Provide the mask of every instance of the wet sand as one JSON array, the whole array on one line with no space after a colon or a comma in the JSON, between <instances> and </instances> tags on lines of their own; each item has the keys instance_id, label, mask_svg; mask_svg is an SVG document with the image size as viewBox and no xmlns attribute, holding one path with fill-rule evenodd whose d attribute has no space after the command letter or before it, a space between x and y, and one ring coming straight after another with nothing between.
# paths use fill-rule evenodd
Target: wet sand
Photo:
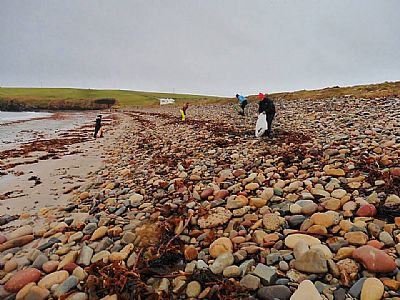
<instances>
[{"instance_id":1,"label":"wet sand","mask_svg":"<svg viewBox=\"0 0 400 300\"><path fill-rule=\"evenodd\" d=\"M37 151L35 142L25 143L18 148L0 152L0 170L0 215L15 215L34 212L44 207L61 206L66 205L79 188L86 188L90 181L90 175L104 165L104 147L115 142L116 131L118 131L120 122L115 114L108 115L103 123L107 132L104 138L93 140L92 135L93 128L90 124L77 122L75 113L68 121L68 117L63 117L61 121L61 127L68 123L75 124L75 128L58 135L50 131L47 134L55 139L48 139L45 151ZM90 119L94 113L90 112L85 120ZM39 120L29 121L36 124ZM15 127L21 126L19 122ZM25 127L29 124L24 122ZM79 116L84 116L81 112Z\"/></svg>"}]
</instances>

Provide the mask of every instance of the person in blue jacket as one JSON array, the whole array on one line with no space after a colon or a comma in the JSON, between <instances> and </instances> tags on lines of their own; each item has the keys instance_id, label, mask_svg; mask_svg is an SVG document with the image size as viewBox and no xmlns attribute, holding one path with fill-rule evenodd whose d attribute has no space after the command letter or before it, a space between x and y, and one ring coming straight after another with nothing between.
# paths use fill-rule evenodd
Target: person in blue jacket
<instances>
[{"instance_id":1,"label":"person in blue jacket","mask_svg":"<svg viewBox=\"0 0 400 300\"><path fill-rule=\"evenodd\" d=\"M245 115L245 107L246 107L248 103L247 102L247 98L244 97L244 96L237 94L236 93L236 98L239 100L240 106L242 110L243 111L238 113L243 116Z\"/></svg>"}]
</instances>

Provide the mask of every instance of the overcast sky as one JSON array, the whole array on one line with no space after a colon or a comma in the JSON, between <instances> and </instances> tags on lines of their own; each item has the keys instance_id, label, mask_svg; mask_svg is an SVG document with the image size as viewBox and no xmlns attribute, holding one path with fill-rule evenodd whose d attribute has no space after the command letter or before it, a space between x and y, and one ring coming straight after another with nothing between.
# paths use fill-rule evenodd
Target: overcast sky
<instances>
[{"instance_id":1,"label":"overcast sky","mask_svg":"<svg viewBox=\"0 0 400 300\"><path fill-rule=\"evenodd\" d=\"M102 0L0 0L0 86L68 87L124 89L231 96L237 93L255 94L261 91L271 92L400 80L400 0L339 0L242 0L120 0L116 1Z\"/></svg>"}]
</instances>

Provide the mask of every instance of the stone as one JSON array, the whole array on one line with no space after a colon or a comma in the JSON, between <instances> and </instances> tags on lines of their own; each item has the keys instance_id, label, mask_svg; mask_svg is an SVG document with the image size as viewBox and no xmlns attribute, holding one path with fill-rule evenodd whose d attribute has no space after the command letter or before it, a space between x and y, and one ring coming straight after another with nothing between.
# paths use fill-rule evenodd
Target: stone
<instances>
[{"instance_id":1,"label":"stone","mask_svg":"<svg viewBox=\"0 0 400 300\"><path fill-rule=\"evenodd\" d=\"M250 259L243 262L239 265L240 273L241 271L241 276L243 276L247 274L255 264L255 260L254 259Z\"/></svg>"},{"instance_id":2,"label":"stone","mask_svg":"<svg viewBox=\"0 0 400 300\"><path fill-rule=\"evenodd\" d=\"M227 252L232 252L233 250L233 245L230 239L225 237L221 237L216 240L210 245L209 250L210 255L215 258L219 256L221 254Z\"/></svg>"},{"instance_id":3,"label":"stone","mask_svg":"<svg viewBox=\"0 0 400 300\"><path fill-rule=\"evenodd\" d=\"M275 268L267 266L261 263L259 263L256 267L254 271L253 270L253 275L255 275L259 277L260 278L263 285L270 285L276 282L278 276Z\"/></svg>"},{"instance_id":4,"label":"stone","mask_svg":"<svg viewBox=\"0 0 400 300\"><path fill-rule=\"evenodd\" d=\"M201 286L199 282L197 281L192 281L188 283L186 290L186 295L190 298L195 298L200 294L201 290Z\"/></svg>"},{"instance_id":5,"label":"stone","mask_svg":"<svg viewBox=\"0 0 400 300\"><path fill-rule=\"evenodd\" d=\"M239 277L240 275L240 269L239 267L235 265L233 265L226 267L223 271L223 276L227 278Z\"/></svg>"},{"instance_id":6,"label":"stone","mask_svg":"<svg viewBox=\"0 0 400 300\"><path fill-rule=\"evenodd\" d=\"M30 289L34 286L36 286L35 282L32 282L26 285L21 289L19 291L16 295L15 300L23 300L24 298L27 294ZM0 291L0 299L4 296Z\"/></svg>"},{"instance_id":7,"label":"stone","mask_svg":"<svg viewBox=\"0 0 400 300\"><path fill-rule=\"evenodd\" d=\"M225 253L221 253L215 260L214 263L210 266L210 270L215 274L221 274L226 267L231 266L234 262L234 257L232 253L230 252L223 252Z\"/></svg>"},{"instance_id":8,"label":"stone","mask_svg":"<svg viewBox=\"0 0 400 300\"><path fill-rule=\"evenodd\" d=\"M335 260L341 260L347 258L351 258L353 257L353 253L355 249L356 248L348 247L344 247L340 248L335 256Z\"/></svg>"},{"instance_id":9,"label":"stone","mask_svg":"<svg viewBox=\"0 0 400 300\"><path fill-rule=\"evenodd\" d=\"M88 299L88 295L85 293L81 292L78 292L74 293L70 295L65 299L67 300L86 300Z\"/></svg>"},{"instance_id":10,"label":"stone","mask_svg":"<svg viewBox=\"0 0 400 300\"><path fill-rule=\"evenodd\" d=\"M101 300L118 300L118 298L117 294L111 294L113 295L108 295L100 299Z\"/></svg>"},{"instance_id":11,"label":"stone","mask_svg":"<svg viewBox=\"0 0 400 300\"><path fill-rule=\"evenodd\" d=\"M40 277L40 271L34 268L26 268L28 269L21 270L19 271L8 280L4 287L9 292L16 293L26 285L32 282L36 282L39 281Z\"/></svg>"},{"instance_id":12,"label":"stone","mask_svg":"<svg viewBox=\"0 0 400 300\"><path fill-rule=\"evenodd\" d=\"M267 200L262 198L250 198L249 205L252 206L257 207L255 208L260 208L265 206L267 202Z\"/></svg>"},{"instance_id":13,"label":"stone","mask_svg":"<svg viewBox=\"0 0 400 300\"><path fill-rule=\"evenodd\" d=\"M42 267L47 261L48 263L48 259L46 255L42 254L40 254L34 261L32 265L33 267L38 269L42 269Z\"/></svg>"},{"instance_id":14,"label":"stone","mask_svg":"<svg viewBox=\"0 0 400 300\"><path fill-rule=\"evenodd\" d=\"M194 246L190 245L191 246L186 247L184 251L184 255L186 260L189 261L195 260L196 259L198 255L198 251Z\"/></svg>"},{"instance_id":15,"label":"stone","mask_svg":"<svg viewBox=\"0 0 400 300\"><path fill-rule=\"evenodd\" d=\"M6 242L7 241L7 237L6 237L2 235L0 235L0 244L2 244Z\"/></svg>"},{"instance_id":16,"label":"stone","mask_svg":"<svg viewBox=\"0 0 400 300\"><path fill-rule=\"evenodd\" d=\"M385 244L385 246L391 247L395 246L395 243L392 237L388 232L384 231L379 234L379 240Z\"/></svg>"},{"instance_id":17,"label":"stone","mask_svg":"<svg viewBox=\"0 0 400 300\"><path fill-rule=\"evenodd\" d=\"M233 198L231 198L227 200L226 208L229 209L236 209L241 208L247 205L249 201L245 196L241 195L240 195Z\"/></svg>"},{"instance_id":18,"label":"stone","mask_svg":"<svg viewBox=\"0 0 400 300\"><path fill-rule=\"evenodd\" d=\"M68 240L69 244L71 242L78 241L82 239L84 234L81 232L76 232L76 233L70 236Z\"/></svg>"},{"instance_id":19,"label":"stone","mask_svg":"<svg viewBox=\"0 0 400 300\"><path fill-rule=\"evenodd\" d=\"M78 268L78 265L72 262L65 264L62 269L68 271L70 273L72 273L77 266Z\"/></svg>"},{"instance_id":20,"label":"stone","mask_svg":"<svg viewBox=\"0 0 400 300\"><path fill-rule=\"evenodd\" d=\"M49 262L45 262L42 266L42 270L46 273L51 273L55 271L58 267L59 263L58 261L47 261Z\"/></svg>"},{"instance_id":21,"label":"stone","mask_svg":"<svg viewBox=\"0 0 400 300\"><path fill-rule=\"evenodd\" d=\"M76 287L79 282L79 279L75 276L71 275L63 282L59 285L57 287L54 292L54 296L55 295L58 297L67 293L71 290Z\"/></svg>"},{"instance_id":22,"label":"stone","mask_svg":"<svg viewBox=\"0 0 400 300\"><path fill-rule=\"evenodd\" d=\"M261 230L255 230L252 237L253 241L257 243L257 244L261 244L264 242L264 238L268 235L267 234L265 231Z\"/></svg>"},{"instance_id":23,"label":"stone","mask_svg":"<svg viewBox=\"0 0 400 300\"><path fill-rule=\"evenodd\" d=\"M314 214L317 210L318 209L318 205L317 204L312 202L313 203L306 203L302 208L301 213L305 215L310 215Z\"/></svg>"},{"instance_id":24,"label":"stone","mask_svg":"<svg viewBox=\"0 0 400 300\"><path fill-rule=\"evenodd\" d=\"M248 190L252 191L257 189L259 188L259 184L254 182L252 183L250 183L245 186L245 189Z\"/></svg>"},{"instance_id":25,"label":"stone","mask_svg":"<svg viewBox=\"0 0 400 300\"><path fill-rule=\"evenodd\" d=\"M79 197L81 199L79 200L84 200L88 198L90 196L89 192L85 191L86 192L82 192Z\"/></svg>"},{"instance_id":26,"label":"stone","mask_svg":"<svg viewBox=\"0 0 400 300\"><path fill-rule=\"evenodd\" d=\"M294 265L294 267L298 270L303 272L320 274L323 273L327 273L328 271L327 261L325 257L324 258L324 253L319 249L310 249L310 250L303 254L300 258L295 260Z\"/></svg>"},{"instance_id":27,"label":"stone","mask_svg":"<svg viewBox=\"0 0 400 300\"><path fill-rule=\"evenodd\" d=\"M324 170L326 174L326 175L331 176L335 176L339 177L341 176L345 176L345 173L343 169L337 168L339 169L331 168L325 169L324 167Z\"/></svg>"},{"instance_id":28,"label":"stone","mask_svg":"<svg viewBox=\"0 0 400 300\"><path fill-rule=\"evenodd\" d=\"M240 281L240 285L247 289L251 291L254 291L258 289L260 285L260 278L256 276L250 274L246 274Z\"/></svg>"},{"instance_id":29,"label":"stone","mask_svg":"<svg viewBox=\"0 0 400 300\"><path fill-rule=\"evenodd\" d=\"M229 191L225 190L220 190L216 192L214 196L214 199L217 200L224 199L229 195Z\"/></svg>"},{"instance_id":30,"label":"stone","mask_svg":"<svg viewBox=\"0 0 400 300\"><path fill-rule=\"evenodd\" d=\"M85 245L83 245L79 253L79 255L76 263L79 265L84 266L89 266L93 255L94 250L91 248Z\"/></svg>"},{"instance_id":31,"label":"stone","mask_svg":"<svg viewBox=\"0 0 400 300\"><path fill-rule=\"evenodd\" d=\"M274 195L274 189L272 188L267 188L265 189L264 189L260 196L261 198L266 200L269 201Z\"/></svg>"},{"instance_id":32,"label":"stone","mask_svg":"<svg viewBox=\"0 0 400 300\"><path fill-rule=\"evenodd\" d=\"M279 229L280 227L280 219L278 215L274 213L268 213L270 214L265 214L263 217L263 224L266 229L274 231Z\"/></svg>"},{"instance_id":33,"label":"stone","mask_svg":"<svg viewBox=\"0 0 400 300\"><path fill-rule=\"evenodd\" d=\"M91 239L89 240L93 241L97 240L105 236L108 230L109 229L105 226L100 226L102 227L97 228L92 235Z\"/></svg>"},{"instance_id":34,"label":"stone","mask_svg":"<svg viewBox=\"0 0 400 300\"><path fill-rule=\"evenodd\" d=\"M299 240L296 244L293 250L294 257L297 259L298 259L302 256L307 252L309 251L309 247L305 240Z\"/></svg>"},{"instance_id":35,"label":"stone","mask_svg":"<svg viewBox=\"0 0 400 300\"><path fill-rule=\"evenodd\" d=\"M7 261L4 266L4 269L3 270L7 273L9 273L16 269L17 269L18 265L17 261L14 259L10 259L12 260Z\"/></svg>"},{"instance_id":36,"label":"stone","mask_svg":"<svg viewBox=\"0 0 400 300\"><path fill-rule=\"evenodd\" d=\"M266 264L269 265L273 265L277 263L278 261L282 259L282 256L278 253L271 253L266 256Z\"/></svg>"},{"instance_id":37,"label":"stone","mask_svg":"<svg viewBox=\"0 0 400 300\"><path fill-rule=\"evenodd\" d=\"M76 259L78 255L78 252L76 251L72 251L68 253L67 253L59 264L59 265L57 269L59 270L63 269L65 265L75 262Z\"/></svg>"},{"instance_id":38,"label":"stone","mask_svg":"<svg viewBox=\"0 0 400 300\"><path fill-rule=\"evenodd\" d=\"M209 214L206 215L199 218L198 223L201 229L202 228L212 228L227 223L230 219L232 215L232 213L228 210L222 207L218 207L210 210Z\"/></svg>"},{"instance_id":39,"label":"stone","mask_svg":"<svg viewBox=\"0 0 400 300\"><path fill-rule=\"evenodd\" d=\"M288 271L290 269L289 264L285 261L280 261L278 265L280 270L284 271Z\"/></svg>"},{"instance_id":40,"label":"stone","mask_svg":"<svg viewBox=\"0 0 400 300\"><path fill-rule=\"evenodd\" d=\"M333 199L329 199L323 202L322 205L326 210L331 210L335 211L340 209L342 204L340 200L332 198Z\"/></svg>"},{"instance_id":41,"label":"stone","mask_svg":"<svg viewBox=\"0 0 400 300\"><path fill-rule=\"evenodd\" d=\"M34 240L34 236L32 235L26 235L10 240L9 240L0 245L0 252L2 252L9 249L19 247L21 247L33 241Z\"/></svg>"},{"instance_id":42,"label":"stone","mask_svg":"<svg viewBox=\"0 0 400 300\"><path fill-rule=\"evenodd\" d=\"M257 293L257 297L262 300L273 300L277 299L282 300L289 300L292 294L291 290L286 286L284 285L276 285L272 286L269 286L260 288Z\"/></svg>"},{"instance_id":43,"label":"stone","mask_svg":"<svg viewBox=\"0 0 400 300\"><path fill-rule=\"evenodd\" d=\"M300 284L295 292L290 299L291 300L306 300L304 299L311 300L323 300L323 299L313 283L309 280L303 280Z\"/></svg>"},{"instance_id":44,"label":"stone","mask_svg":"<svg viewBox=\"0 0 400 300\"><path fill-rule=\"evenodd\" d=\"M88 223L84 228L82 231L83 234L88 235L92 235L97 228L98 228L97 224L93 223Z\"/></svg>"},{"instance_id":45,"label":"stone","mask_svg":"<svg viewBox=\"0 0 400 300\"><path fill-rule=\"evenodd\" d=\"M129 201L130 201L132 206L135 207L136 207L140 206L141 202L144 198L144 196L140 194L135 193L133 194L129 197Z\"/></svg>"},{"instance_id":46,"label":"stone","mask_svg":"<svg viewBox=\"0 0 400 300\"><path fill-rule=\"evenodd\" d=\"M44 288L49 289L55 284L59 284L63 282L69 277L69 273L67 271L63 270L59 271L57 271L53 273L49 274L44 277L38 282L38 286Z\"/></svg>"},{"instance_id":47,"label":"stone","mask_svg":"<svg viewBox=\"0 0 400 300\"><path fill-rule=\"evenodd\" d=\"M213 195L214 191L214 189L212 188L208 188L204 190L203 190L200 195L201 199L206 199L210 196Z\"/></svg>"},{"instance_id":48,"label":"stone","mask_svg":"<svg viewBox=\"0 0 400 300\"><path fill-rule=\"evenodd\" d=\"M317 244L321 244L321 241L318 239L309 235L303 234L299 234L295 233L297 234L292 234L287 236L285 239L285 245L289 248L293 249L297 243L298 241L302 240L306 242L308 246L317 245Z\"/></svg>"},{"instance_id":49,"label":"stone","mask_svg":"<svg viewBox=\"0 0 400 300\"><path fill-rule=\"evenodd\" d=\"M334 300L346 300L346 290L342 288L338 288L340 289L336 289L333 293Z\"/></svg>"},{"instance_id":50,"label":"stone","mask_svg":"<svg viewBox=\"0 0 400 300\"><path fill-rule=\"evenodd\" d=\"M28 235L32 235L33 234L33 230L32 226L26 225L17 229L10 233L7 239L7 240L11 240L24 236Z\"/></svg>"},{"instance_id":51,"label":"stone","mask_svg":"<svg viewBox=\"0 0 400 300\"><path fill-rule=\"evenodd\" d=\"M48 299L48 297L50 294L49 290L38 286L33 286L33 287L29 289L29 290L24 298L24 300L43 300Z\"/></svg>"},{"instance_id":52,"label":"stone","mask_svg":"<svg viewBox=\"0 0 400 300\"><path fill-rule=\"evenodd\" d=\"M347 193L345 190L341 189L334 189L336 190L332 191L331 196L334 198L340 199L344 197Z\"/></svg>"},{"instance_id":53,"label":"stone","mask_svg":"<svg viewBox=\"0 0 400 300\"><path fill-rule=\"evenodd\" d=\"M297 204L294 204L290 206L290 212L293 214L300 214L302 210L302 207L301 206Z\"/></svg>"},{"instance_id":54,"label":"stone","mask_svg":"<svg viewBox=\"0 0 400 300\"><path fill-rule=\"evenodd\" d=\"M333 225L334 225L335 221L334 219L334 215L326 213L315 213L310 218L313 223L314 224L323 226L327 228Z\"/></svg>"},{"instance_id":55,"label":"stone","mask_svg":"<svg viewBox=\"0 0 400 300\"><path fill-rule=\"evenodd\" d=\"M349 294L354 297L354 298L359 299L360 295L361 295L361 291L364 283L367 278L364 277L356 281L349 290Z\"/></svg>"},{"instance_id":56,"label":"stone","mask_svg":"<svg viewBox=\"0 0 400 300\"><path fill-rule=\"evenodd\" d=\"M159 291L163 291L168 292L168 289L170 285L170 281L166 278L162 278L157 289Z\"/></svg>"},{"instance_id":57,"label":"stone","mask_svg":"<svg viewBox=\"0 0 400 300\"><path fill-rule=\"evenodd\" d=\"M358 245L358 246L366 244L368 240L368 236L365 233L358 231L354 232L349 232L344 235L345 238L348 242L349 243L353 245Z\"/></svg>"},{"instance_id":58,"label":"stone","mask_svg":"<svg viewBox=\"0 0 400 300\"><path fill-rule=\"evenodd\" d=\"M333 257L333 255L330 249L325 245L320 244L318 245L314 245L309 248L312 249L316 249L320 250L323 255L325 259L332 259Z\"/></svg>"},{"instance_id":59,"label":"stone","mask_svg":"<svg viewBox=\"0 0 400 300\"><path fill-rule=\"evenodd\" d=\"M364 283L362 287L361 294L361 300L379 300L382 298L384 291L384 286L382 282L379 279L375 278L367 278Z\"/></svg>"},{"instance_id":60,"label":"stone","mask_svg":"<svg viewBox=\"0 0 400 300\"><path fill-rule=\"evenodd\" d=\"M390 195L386 198L385 203L387 205L399 205L400 203L400 197L396 195L392 194L393 195Z\"/></svg>"},{"instance_id":61,"label":"stone","mask_svg":"<svg viewBox=\"0 0 400 300\"><path fill-rule=\"evenodd\" d=\"M320 196L326 198L330 197L330 193L322 189L316 188L312 188L311 190L311 194L316 196Z\"/></svg>"},{"instance_id":62,"label":"stone","mask_svg":"<svg viewBox=\"0 0 400 300\"><path fill-rule=\"evenodd\" d=\"M110 257L110 252L105 250L101 251L97 253L92 257L91 262L92 263L94 263L101 260L106 261L108 261L109 255Z\"/></svg>"},{"instance_id":63,"label":"stone","mask_svg":"<svg viewBox=\"0 0 400 300\"><path fill-rule=\"evenodd\" d=\"M396 268L396 264L394 260L387 254L383 251L367 245L354 249L353 254L353 258L357 261L361 263L368 271L375 272L381 272L385 273L394 271Z\"/></svg>"},{"instance_id":64,"label":"stone","mask_svg":"<svg viewBox=\"0 0 400 300\"><path fill-rule=\"evenodd\" d=\"M381 278L382 283L390 289L394 291L398 291L400 288L400 282L396 280L388 278Z\"/></svg>"},{"instance_id":65,"label":"stone","mask_svg":"<svg viewBox=\"0 0 400 300\"><path fill-rule=\"evenodd\" d=\"M377 214L377 210L375 206L372 204L364 204L366 205L362 205L358 210L357 209L356 216L361 217L373 217Z\"/></svg>"},{"instance_id":66,"label":"stone","mask_svg":"<svg viewBox=\"0 0 400 300\"><path fill-rule=\"evenodd\" d=\"M79 279L81 281L82 281L86 279L88 275L86 271L83 271L85 270L78 266L73 270L72 275L73 275Z\"/></svg>"}]
</instances>

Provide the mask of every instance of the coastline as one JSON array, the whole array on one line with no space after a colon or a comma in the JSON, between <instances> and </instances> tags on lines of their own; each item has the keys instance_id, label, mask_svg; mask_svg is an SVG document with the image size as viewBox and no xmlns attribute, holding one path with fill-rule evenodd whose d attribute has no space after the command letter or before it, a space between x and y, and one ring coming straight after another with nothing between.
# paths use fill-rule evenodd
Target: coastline
<instances>
[{"instance_id":1,"label":"coastline","mask_svg":"<svg viewBox=\"0 0 400 300\"><path fill-rule=\"evenodd\" d=\"M40 289L47 293L59 293L73 279L74 284L68 287L68 296L97 299L109 296L118 299L153 297L204 296L232 299L257 295L272 287L283 293L287 299L294 294L319 293L313 283L306 287L302 282L319 281L330 288L330 295L339 288L344 293L358 286L365 273L385 272L376 276L379 282L387 277L397 282L396 263L399 255L393 245L400 228L394 207L400 208L399 188L400 184L400 128L397 116L400 100L335 99L302 102L292 101L276 102L278 112L273 127L273 137L254 138L254 125L258 109L252 102L248 107L248 115L240 118L230 105L191 106L185 123L180 120L178 109L173 107L137 109L118 114L118 126L110 125L104 139L73 144L89 151L101 149L99 154L104 164L71 182L68 201L13 216L1 216L0 223L4 236L0 236L1 261L8 265L3 279L7 286L29 266L38 274L37 281L55 277L62 274L62 278ZM75 161L68 161L70 165L61 176L75 175ZM362 251L374 245L377 255L372 257ZM0 286L0 298L12 295L11 291ZM114 284L122 279L126 284L116 291ZM296 246L301 240L306 244L300 249ZM391 236L389 240L380 238L382 234ZM341 247L352 252L343 254ZM351 254L360 251L360 257ZM71 144L69 152L76 150ZM383 265L378 271L375 265Z\"/></svg>"},{"instance_id":2,"label":"coastline","mask_svg":"<svg viewBox=\"0 0 400 300\"><path fill-rule=\"evenodd\" d=\"M35 212L44 207L54 207L68 204L72 193L87 182L90 175L104 165L104 148L113 143L118 132L120 121L117 115L106 113L106 117L103 123L107 131L107 138L92 139L93 125L85 123L67 131L55 133L54 138L39 141L37 140L20 144L15 148L0 149L0 215L11 215ZM58 117L50 116L52 120L68 119L70 115L64 114ZM25 120L26 126L28 122L34 120ZM36 119L33 121L42 121Z\"/></svg>"}]
</instances>

